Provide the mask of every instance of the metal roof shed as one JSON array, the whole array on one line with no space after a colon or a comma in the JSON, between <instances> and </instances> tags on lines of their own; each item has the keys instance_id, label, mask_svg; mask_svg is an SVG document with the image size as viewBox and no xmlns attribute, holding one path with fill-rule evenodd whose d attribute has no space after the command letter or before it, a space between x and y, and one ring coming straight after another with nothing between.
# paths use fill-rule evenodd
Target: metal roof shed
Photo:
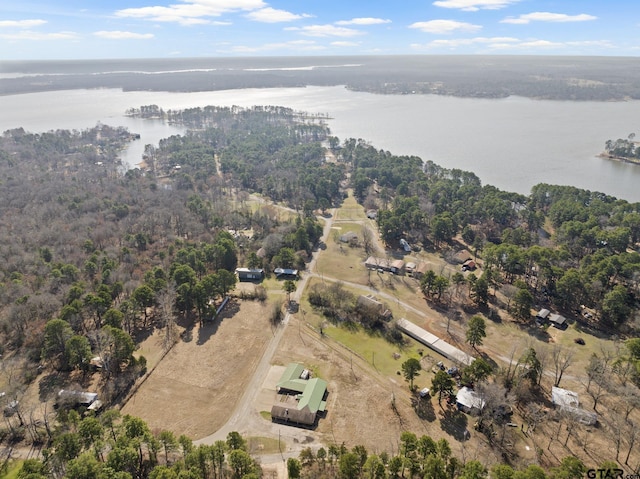
<instances>
[{"instance_id":1,"label":"metal roof shed","mask_svg":"<svg viewBox=\"0 0 640 479\"><path fill-rule=\"evenodd\" d=\"M545 319L550 315L550 311L547 309L542 308L536 315L536 317L540 319Z\"/></svg>"},{"instance_id":2,"label":"metal roof shed","mask_svg":"<svg viewBox=\"0 0 640 479\"><path fill-rule=\"evenodd\" d=\"M553 323L555 327L562 328L565 324L567 319L563 316L558 314L551 314L548 319L550 323Z\"/></svg>"},{"instance_id":3,"label":"metal roof shed","mask_svg":"<svg viewBox=\"0 0 640 479\"><path fill-rule=\"evenodd\" d=\"M456 396L456 403L462 408L470 411L474 410L481 411L485 405L485 401L473 390L467 387L462 387L458 392Z\"/></svg>"},{"instance_id":4,"label":"metal roof shed","mask_svg":"<svg viewBox=\"0 0 640 479\"><path fill-rule=\"evenodd\" d=\"M578 394L572 391L557 387L552 387L552 402L554 405L563 406L578 407L579 403Z\"/></svg>"}]
</instances>

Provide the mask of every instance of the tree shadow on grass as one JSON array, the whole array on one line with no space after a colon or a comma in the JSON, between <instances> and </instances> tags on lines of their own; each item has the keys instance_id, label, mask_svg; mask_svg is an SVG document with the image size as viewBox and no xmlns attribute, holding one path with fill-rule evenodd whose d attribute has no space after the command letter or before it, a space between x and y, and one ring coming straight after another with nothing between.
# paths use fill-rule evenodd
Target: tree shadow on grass
<instances>
[{"instance_id":1,"label":"tree shadow on grass","mask_svg":"<svg viewBox=\"0 0 640 479\"><path fill-rule=\"evenodd\" d=\"M203 321L198 331L197 345L201 345L208 341L218 330L223 320L231 318L239 312L240 308L239 303L234 300L229 300L225 307L215 319Z\"/></svg>"},{"instance_id":2,"label":"tree shadow on grass","mask_svg":"<svg viewBox=\"0 0 640 479\"><path fill-rule=\"evenodd\" d=\"M430 397L423 398L418 395L414 395L411 400L412 406L420 419L432 422L436 420L436 416L434 408Z\"/></svg>"},{"instance_id":3,"label":"tree shadow on grass","mask_svg":"<svg viewBox=\"0 0 640 479\"><path fill-rule=\"evenodd\" d=\"M487 352L481 351L483 352L479 352L479 356L491 366L494 371L497 371L499 366L497 362L495 360L488 356Z\"/></svg>"},{"instance_id":4,"label":"tree shadow on grass","mask_svg":"<svg viewBox=\"0 0 640 479\"><path fill-rule=\"evenodd\" d=\"M468 419L467 415L461 412L456 407L446 407L440 415L440 425L442 430L460 442L468 440L470 435L467 428L468 424Z\"/></svg>"},{"instance_id":5,"label":"tree shadow on grass","mask_svg":"<svg viewBox=\"0 0 640 479\"><path fill-rule=\"evenodd\" d=\"M54 397L61 389L63 389L66 382L66 375L61 374L57 372L53 372L42 377L38 384L39 390L39 399L41 402L45 402L49 399Z\"/></svg>"}]
</instances>

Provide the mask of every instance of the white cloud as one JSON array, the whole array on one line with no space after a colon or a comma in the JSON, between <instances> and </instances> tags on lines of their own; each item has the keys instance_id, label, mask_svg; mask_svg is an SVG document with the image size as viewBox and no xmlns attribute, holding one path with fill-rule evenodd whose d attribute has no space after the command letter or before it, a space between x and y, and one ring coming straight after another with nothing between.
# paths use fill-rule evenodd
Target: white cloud
<instances>
[{"instance_id":1,"label":"white cloud","mask_svg":"<svg viewBox=\"0 0 640 479\"><path fill-rule=\"evenodd\" d=\"M360 18L354 18L350 20L346 20L340 21L335 22L336 25L371 25L384 24L391 23L391 20L378 18L366 17Z\"/></svg>"},{"instance_id":2,"label":"white cloud","mask_svg":"<svg viewBox=\"0 0 640 479\"><path fill-rule=\"evenodd\" d=\"M343 41L337 41L329 43L331 46L342 47L355 47L360 45L361 44L357 42Z\"/></svg>"},{"instance_id":3,"label":"white cloud","mask_svg":"<svg viewBox=\"0 0 640 479\"><path fill-rule=\"evenodd\" d=\"M460 22L452 20L432 20L430 21L413 23L409 28L419 29L421 32L436 34L448 34L459 31L472 33L478 31L482 28L480 25L476 25L464 22Z\"/></svg>"},{"instance_id":4,"label":"white cloud","mask_svg":"<svg viewBox=\"0 0 640 479\"><path fill-rule=\"evenodd\" d=\"M364 34L365 33L358 30L332 25L309 25L311 26L299 27L291 27L284 29L290 31L297 31L303 35L317 37L328 37L332 36L343 37L351 37Z\"/></svg>"},{"instance_id":5,"label":"white cloud","mask_svg":"<svg viewBox=\"0 0 640 479\"><path fill-rule=\"evenodd\" d=\"M579 22L597 20L596 16L585 14L573 15L545 12L535 12L527 14L523 14L517 17L508 17L502 20L501 23L520 24L527 24L533 21L552 22Z\"/></svg>"},{"instance_id":6,"label":"white cloud","mask_svg":"<svg viewBox=\"0 0 640 479\"><path fill-rule=\"evenodd\" d=\"M150 39L154 38L154 35L150 33L144 34L137 33L124 31L97 31L92 34L98 37L109 39Z\"/></svg>"},{"instance_id":7,"label":"white cloud","mask_svg":"<svg viewBox=\"0 0 640 479\"><path fill-rule=\"evenodd\" d=\"M116 17L131 18L135 18L159 22L174 22L184 25L192 25L209 23L208 17L217 17L225 13L242 10L248 10L248 11L265 8L266 4L261 0L184 0L184 3L178 4L172 4L168 6L154 6L122 9L115 12Z\"/></svg>"},{"instance_id":8,"label":"white cloud","mask_svg":"<svg viewBox=\"0 0 640 479\"><path fill-rule=\"evenodd\" d=\"M558 48L564 46L564 44L560 42L553 42L546 40L535 40L519 43L517 46L521 48Z\"/></svg>"},{"instance_id":9,"label":"white cloud","mask_svg":"<svg viewBox=\"0 0 640 479\"><path fill-rule=\"evenodd\" d=\"M35 41L50 40L72 40L78 38L78 33L67 31L48 33L36 32L28 30L24 30L13 34L0 34L0 38L13 41L20 40L31 40Z\"/></svg>"},{"instance_id":10,"label":"white cloud","mask_svg":"<svg viewBox=\"0 0 640 479\"><path fill-rule=\"evenodd\" d=\"M269 7L260 9L251 12L246 15L250 20L267 23L271 23L288 22L304 18L308 18L312 15L304 14L295 14L284 10L280 10Z\"/></svg>"},{"instance_id":11,"label":"white cloud","mask_svg":"<svg viewBox=\"0 0 640 479\"><path fill-rule=\"evenodd\" d=\"M39 26L47 23L47 21L39 19L27 19L25 20L6 20L0 21L0 28L31 28Z\"/></svg>"},{"instance_id":12,"label":"white cloud","mask_svg":"<svg viewBox=\"0 0 640 479\"><path fill-rule=\"evenodd\" d=\"M477 11L482 9L491 10L495 10L504 8L512 4L518 3L521 0L440 0L433 2L433 5L444 8L457 9L465 11Z\"/></svg>"}]
</instances>

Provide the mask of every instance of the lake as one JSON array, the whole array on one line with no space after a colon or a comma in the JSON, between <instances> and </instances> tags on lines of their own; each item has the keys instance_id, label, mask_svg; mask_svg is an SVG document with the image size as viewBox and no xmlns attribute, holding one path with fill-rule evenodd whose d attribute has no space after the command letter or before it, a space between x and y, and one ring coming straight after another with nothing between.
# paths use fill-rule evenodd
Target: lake
<instances>
[{"instance_id":1,"label":"lake","mask_svg":"<svg viewBox=\"0 0 640 479\"><path fill-rule=\"evenodd\" d=\"M518 97L499 99L474 99L429 95L380 95L349 91L342 87L253 89L187 93L157 92L124 92L116 89L76 90L0 96L0 131L20 127L33 133L57 129L80 129L92 127L98 122L114 126L124 126L141 135L123 154L123 160L132 167L140 162L145 144L156 144L160 139L185 130L158 121L128 118L123 115L127 108L155 103L166 110L211 105L231 106L280 105L304 111L330 114L332 133L342 139L352 137L366 140L376 147L398 155L415 155L445 167L472 171L479 176L484 184L491 184L505 190L528 194L532 186L538 183L564 184L602 192L634 202L640 201L640 166L597 158L607 140L625 137L640 123L640 102L579 102L534 100Z\"/></svg>"}]
</instances>

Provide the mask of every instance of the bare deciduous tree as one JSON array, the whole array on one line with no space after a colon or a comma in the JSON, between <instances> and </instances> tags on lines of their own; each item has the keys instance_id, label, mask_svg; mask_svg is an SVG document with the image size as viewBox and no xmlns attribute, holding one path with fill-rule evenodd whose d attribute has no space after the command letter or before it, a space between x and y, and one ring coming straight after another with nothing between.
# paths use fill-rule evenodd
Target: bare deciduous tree
<instances>
[{"instance_id":1,"label":"bare deciduous tree","mask_svg":"<svg viewBox=\"0 0 640 479\"><path fill-rule=\"evenodd\" d=\"M365 252L367 256L368 256L375 252L376 248L375 247L375 236L373 232L369 226L364 226L361 231L362 241L362 245Z\"/></svg>"},{"instance_id":2,"label":"bare deciduous tree","mask_svg":"<svg viewBox=\"0 0 640 479\"><path fill-rule=\"evenodd\" d=\"M555 377L554 382L554 386L558 387L561 381L562 377L564 373L569 367L572 364L574 353L572 350L564 348L559 345L554 345L552 352L552 359L554 367L554 373Z\"/></svg>"}]
</instances>

